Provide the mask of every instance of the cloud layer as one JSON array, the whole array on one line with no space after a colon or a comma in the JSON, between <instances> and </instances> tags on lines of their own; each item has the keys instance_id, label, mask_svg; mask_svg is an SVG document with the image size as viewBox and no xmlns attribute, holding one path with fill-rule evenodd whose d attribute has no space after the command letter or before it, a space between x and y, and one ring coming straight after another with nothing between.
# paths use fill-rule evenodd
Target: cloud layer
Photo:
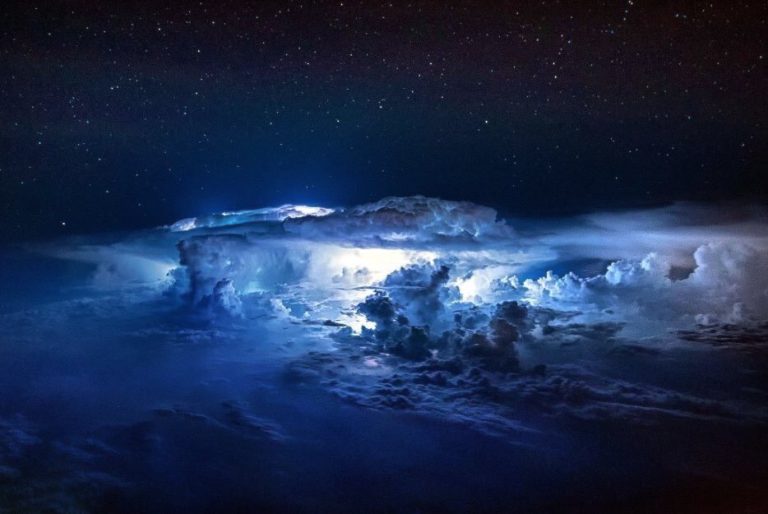
<instances>
[{"instance_id":1,"label":"cloud layer","mask_svg":"<svg viewBox=\"0 0 768 514\"><path fill-rule=\"evenodd\" d=\"M636 384L595 371L606 355L658 355L670 348L715 346L729 326L741 334L759 334L768 319L768 257L764 210L721 211L686 204L648 211L593 215L564 220L502 220L491 207L422 197L392 198L349 208L286 206L198 217L101 245L72 242L45 249L50 254L95 264L94 284L117 289L149 284L169 305L202 322L215 324L220 330L254 323L277 332L293 326L301 339L322 340L335 351L322 358L307 354L293 368L325 377L327 365L341 368L327 386L338 394L365 405L447 412L460 404L473 406L461 418L488 419L518 427L518 419L502 413L526 405L576 416L618 416L638 420L660 415L763 419L759 409L709 403L694 394L646 384Z\"/></svg>"},{"instance_id":2,"label":"cloud layer","mask_svg":"<svg viewBox=\"0 0 768 514\"><path fill-rule=\"evenodd\" d=\"M307 452L336 437L339 442L311 464L324 471L343 454L359 473L360 449L384 452L381 462L402 450L403 469L413 470L413 453L456 429L458 446L492 436L495 450L509 442L539 458L557 445L567 449L552 472L559 476L574 454L586 452L590 468L593 448L605 443L613 453L616 434L680 435L711 472L724 472L709 458L711 449L725 446L745 454L752 451L743 436L763 444L768 415L765 364L768 323L766 233L761 209L724 211L681 205L651 211L599 214L564 220L501 220L492 208L417 197L393 198L349 209L288 206L200 217L146 231L56 241L30 248L43 255L34 275L18 276L24 287L47 281L59 291L52 301L40 295L31 306L0 313L0 496L16 509L109 510L109 498L157 498L155 483L191 476L203 461L217 463L200 471L206 484L215 479L242 492L241 477L266 477L287 490L283 469L288 461L304 464ZM56 270L49 257L68 261L66 277ZM427 430L422 442L402 447L417 430ZM701 461L687 459L683 465L701 469ZM157 468L156 455L174 466ZM382 468L372 476L392 475Z\"/></svg>"}]
</instances>

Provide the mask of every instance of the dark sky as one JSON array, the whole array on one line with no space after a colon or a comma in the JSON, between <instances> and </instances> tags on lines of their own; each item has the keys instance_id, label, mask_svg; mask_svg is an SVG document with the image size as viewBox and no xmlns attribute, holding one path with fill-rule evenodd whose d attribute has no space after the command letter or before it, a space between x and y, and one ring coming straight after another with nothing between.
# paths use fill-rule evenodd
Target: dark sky
<instances>
[{"instance_id":1,"label":"dark sky","mask_svg":"<svg viewBox=\"0 0 768 514\"><path fill-rule=\"evenodd\" d=\"M385 195L423 194L486 203L509 214L538 216L661 204L675 200L764 201L768 198L766 68L768 3L759 1L677 2L358 2L173 2L11 2L0 13L0 240L19 240L60 234L151 226L206 212L295 202L336 205L374 200Z\"/></svg>"}]
</instances>

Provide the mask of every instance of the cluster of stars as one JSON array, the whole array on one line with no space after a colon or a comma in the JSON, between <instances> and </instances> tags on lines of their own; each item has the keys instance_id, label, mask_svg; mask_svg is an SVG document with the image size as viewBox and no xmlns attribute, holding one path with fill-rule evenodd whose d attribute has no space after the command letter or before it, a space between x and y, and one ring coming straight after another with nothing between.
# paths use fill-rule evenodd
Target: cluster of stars
<instances>
[{"instance_id":1,"label":"cluster of stars","mask_svg":"<svg viewBox=\"0 0 768 514\"><path fill-rule=\"evenodd\" d=\"M448 2L300 2L224 4L202 1L191 7L131 6L117 2L54 5L31 2L8 9L2 16L0 52L8 70L0 79L3 140L0 215L13 222L4 237L18 237L23 230L90 229L157 223L211 207L233 208L285 201L317 200L355 203L386 194L422 193L472 199L523 213L589 209L746 193L765 157L765 105L754 101L766 89L764 30L768 8L757 3L641 5L632 1L579 5L547 0L522 6L491 2L476 5Z\"/></svg>"}]
</instances>

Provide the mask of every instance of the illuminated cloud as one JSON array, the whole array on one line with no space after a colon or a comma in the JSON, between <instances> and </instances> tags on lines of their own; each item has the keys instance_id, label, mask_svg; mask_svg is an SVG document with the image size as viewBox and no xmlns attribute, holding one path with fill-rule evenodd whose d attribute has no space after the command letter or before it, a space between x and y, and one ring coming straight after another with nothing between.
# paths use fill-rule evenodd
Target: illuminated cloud
<instances>
[{"instance_id":1,"label":"illuminated cloud","mask_svg":"<svg viewBox=\"0 0 768 514\"><path fill-rule=\"evenodd\" d=\"M339 238L371 244L382 244L391 243L405 245L423 242L450 244L490 239L510 239L513 235L511 227L499 219L495 210L468 202L456 202L416 196L412 197L389 197L373 203L338 210L326 216L308 216L289 219L285 222L286 231L311 238Z\"/></svg>"},{"instance_id":2,"label":"illuminated cloud","mask_svg":"<svg viewBox=\"0 0 768 514\"><path fill-rule=\"evenodd\" d=\"M226 212L218 213L205 216L182 219L170 225L169 230L176 232L184 232L202 228L228 227L255 222L281 222L288 219L310 216L319 217L331 214L335 211L329 208L287 204L278 207Z\"/></svg>"},{"instance_id":3,"label":"illuminated cloud","mask_svg":"<svg viewBox=\"0 0 768 514\"><path fill-rule=\"evenodd\" d=\"M758 393L712 399L697 387L671 387L691 357L679 358L674 352L708 353L711 349L764 352L768 310L768 247L759 209L729 214L687 206L631 213L601 214L563 220L501 220L493 209L466 203L416 197L391 198L357 207L327 209L290 206L209 216L132 234L70 239L35 248L47 254L89 265L89 285L99 290L84 298L5 316L1 325L22 332L56 326L65 342L75 323L89 329L98 340L115 330L122 316L135 317L139 324L124 339L221 348L241 343L266 355L264 362L285 367L284 386L311 383L347 401L373 409L403 409L460 423L489 434L522 439L531 436L530 419L537 416L638 424L661 424L680 419L722 423L765 423L768 418ZM283 442L288 437L274 424L241 407L217 417L167 405L158 407L158 415ZM0 473L16 474L14 463L0 461ZM658 366L676 361L662 378Z\"/></svg>"},{"instance_id":4,"label":"illuminated cloud","mask_svg":"<svg viewBox=\"0 0 768 514\"><path fill-rule=\"evenodd\" d=\"M674 280L670 277L672 265L670 260L653 253L638 261L621 260L609 264L604 274L583 278L571 273L560 276L549 273L539 278L526 280L523 285L524 296L536 304L584 309L611 310L625 319L663 322L665 329L678 327L683 324L726 322L730 323L755 322L763 320L768 312L768 257L766 253L746 244L717 242L702 245L693 252L693 269L687 277Z\"/></svg>"},{"instance_id":5,"label":"illuminated cloud","mask_svg":"<svg viewBox=\"0 0 768 514\"><path fill-rule=\"evenodd\" d=\"M768 310L768 236L765 210L753 208L722 211L685 204L645 211L596 214L554 221L503 220L489 207L422 197L390 198L344 209L292 205L224 213L178 221L168 228L134 234L109 244L74 242L45 247L47 254L94 264L93 283L106 289L152 283L163 287L172 281L172 290L189 303L209 311L214 303L227 312L250 310L260 295L290 296L304 314L317 309L332 320L361 327L361 321L350 309L378 288L400 305L411 322L441 330L449 325L451 311L470 304L489 312L498 303L515 300L557 310L579 310L588 321L628 322L659 333L703 323L759 321ZM444 267L442 287L426 288L439 267Z\"/></svg>"}]
</instances>

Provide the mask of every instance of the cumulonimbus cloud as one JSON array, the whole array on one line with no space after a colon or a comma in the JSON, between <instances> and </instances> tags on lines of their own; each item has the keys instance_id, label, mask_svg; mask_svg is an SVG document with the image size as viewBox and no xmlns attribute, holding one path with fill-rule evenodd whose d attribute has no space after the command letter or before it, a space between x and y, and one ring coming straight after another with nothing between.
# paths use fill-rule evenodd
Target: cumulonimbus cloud
<instances>
[{"instance_id":1,"label":"cumulonimbus cloud","mask_svg":"<svg viewBox=\"0 0 768 514\"><path fill-rule=\"evenodd\" d=\"M67 243L46 248L50 254L95 264L98 283L106 288L142 282L175 283L174 287L194 305L209 304L226 290L227 305L238 306L246 296L299 287L348 300L346 307L361 300L364 293L350 294L351 289L386 287L395 295L395 282L404 278L404 270L439 263L450 271L447 286L455 293L421 311L450 310L452 304L492 305L507 300L589 312L594 316L609 312L614 320L656 320L679 326L718 321L735 323L761 319L768 310L768 225L765 210L757 208L721 209L685 204L643 211L595 214L560 220L502 220L491 207L424 197L392 197L368 204L350 207L284 206L216 214L182 220L167 227L132 235L108 245Z\"/></svg>"},{"instance_id":2,"label":"cumulonimbus cloud","mask_svg":"<svg viewBox=\"0 0 768 514\"><path fill-rule=\"evenodd\" d=\"M655 356L669 345L716 346L724 332L749 334L750 351L755 349L768 321L768 236L763 209L729 211L685 204L645 211L594 214L559 220L501 219L492 207L411 196L350 207L283 206L189 218L170 225L123 236L111 235L108 243L79 238L36 247L49 255L91 264L93 285L127 299L120 289L142 287L149 292L134 296L163 303L216 334L204 340L236 336L228 330L257 327L282 337L288 329L299 339L333 346L333 351L307 353L291 364L292 380L332 376L323 386L339 396L373 408L407 408L453 418L490 432L521 429L510 409L533 407L549 414L595 419L619 416L637 423L667 416L702 419L763 420L767 416L758 408L711 400L657 386L627 382L595 371L608 356Z\"/></svg>"}]
</instances>

